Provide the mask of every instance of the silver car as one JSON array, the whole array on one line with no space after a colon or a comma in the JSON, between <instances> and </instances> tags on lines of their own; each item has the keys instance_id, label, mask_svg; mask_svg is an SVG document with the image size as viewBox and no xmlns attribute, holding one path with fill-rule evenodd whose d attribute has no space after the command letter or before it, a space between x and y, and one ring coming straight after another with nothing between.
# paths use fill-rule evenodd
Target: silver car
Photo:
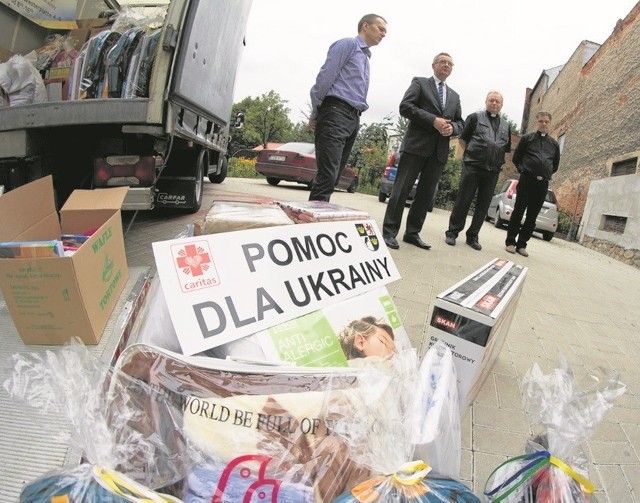
<instances>
[{"instance_id":1,"label":"silver car","mask_svg":"<svg viewBox=\"0 0 640 503\"><path fill-rule=\"evenodd\" d=\"M491 200L486 219L488 221L494 220L495 227L500 228L508 223L514 209L518 180L510 179L505 181L501 187ZM548 190L543 206L536 219L536 225L534 230L541 233L545 241L550 241L554 235L558 225L558 219L557 200L553 191Z\"/></svg>"}]
</instances>

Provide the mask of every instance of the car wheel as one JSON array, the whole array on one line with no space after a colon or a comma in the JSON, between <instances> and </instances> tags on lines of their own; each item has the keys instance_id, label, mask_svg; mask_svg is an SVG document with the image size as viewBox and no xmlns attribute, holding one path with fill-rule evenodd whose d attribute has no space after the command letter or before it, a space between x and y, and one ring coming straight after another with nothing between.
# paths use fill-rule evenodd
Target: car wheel
<instances>
[{"instance_id":1,"label":"car wheel","mask_svg":"<svg viewBox=\"0 0 640 503\"><path fill-rule=\"evenodd\" d=\"M543 231L542 233L544 241L550 241L553 239L554 235L554 233L549 231Z\"/></svg>"},{"instance_id":2,"label":"car wheel","mask_svg":"<svg viewBox=\"0 0 640 503\"><path fill-rule=\"evenodd\" d=\"M357 189L358 183L358 179L356 178L355 177L347 189L347 192L350 193L355 193Z\"/></svg>"},{"instance_id":3,"label":"car wheel","mask_svg":"<svg viewBox=\"0 0 640 503\"><path fill-rule=\"evenodd\" d=\"M387 198L387 194L383 193L384 192L379 192L378 197L379 202L385 203L383 202L385 202Z\"/></svg>"},{"instance_id":4,"label":"car wheel","mask_svg":"<svg viewBox=\"0 0 640 503\"><path fill-rule=\"evenodd\" d=\"M496 209L496 213L494 221L494 226L497 228L502 228L506 221L501 218L500 215L500 211L499 207L497 208Z\"/></svg>"},{"instance_id":5,"label":"car wheel","mask_svg":"<svg viewBox=\"0 0 640 503\"><path fill-rule=\"evenodd\" d=\"M277 178L271 177L267 177L266 179L268 184L272 185L273 186L277 186L281 180Z\"/></svg>"}]
</instances>

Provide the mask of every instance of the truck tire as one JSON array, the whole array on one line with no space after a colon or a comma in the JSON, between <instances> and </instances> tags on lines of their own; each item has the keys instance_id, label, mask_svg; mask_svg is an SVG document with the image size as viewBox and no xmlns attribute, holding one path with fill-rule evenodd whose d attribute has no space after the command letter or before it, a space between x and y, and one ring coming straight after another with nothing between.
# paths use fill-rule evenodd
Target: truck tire
<instances>
[{"instance_id":1,"label":"truck tire","mask_svg":"<svg viewBox=\"0 0 640 503\"><path fill-rule=\"evenodd\" d=\"M227 159L224 155L220 154L219 160L220 166L219 173L208 173L209 182L218 184L223 182L227 176L228 170L228 163Z\"/></svg>"},{"instance_id":2,"label":"truck tire","mask_svg":"<svg viewBox=\"0 0 640 503\"><path fill-rule=\"evenodd\" d=\"M203 181L206 167L208 166L208 153L204 148L200 153L197 158L195 169L195 178L193 188L194 192L193 197L194 204L188 209L188 213L195 213L200 210L203 198Z\"/></svg>"}]
</instances>

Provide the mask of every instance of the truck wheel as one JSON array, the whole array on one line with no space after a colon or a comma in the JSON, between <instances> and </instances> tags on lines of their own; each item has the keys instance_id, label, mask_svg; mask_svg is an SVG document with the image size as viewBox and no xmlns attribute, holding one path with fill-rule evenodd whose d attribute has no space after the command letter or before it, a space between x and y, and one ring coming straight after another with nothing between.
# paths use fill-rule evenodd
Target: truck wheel
<instances>
[{"instance_id":1,"label":"truck wheel","mask_svg":"<svg viewBox=\"0 0 640 503\"><path fill-rule=\"evenodd\" d=\"M209 173L208 176L210 182L213 183L218 183L216 184L222 183L225 179L227 175L228 171L228 162L226 157L221 154L219 158L220 168L219 173Z\"/></svg>"},{"instance_id":2,"label":"truck wheel","mask_svg":"<svg viewBox=\"0 0 640 503\"><path fill-rule=\"evenodd\" d=\"M379 202L384 203L386 201L387 197L387 195L385 193L381 192L379 192L378 197Z\"/></svg>"},{"instance_id":3,"label":"truck wheel","mask_svg":"<svg viewBox=\"0 0 640 503\"><path fill-rule=\"evenodd\" d=\"M198 156L197 160L195 177L193 189L194 191L193 195L194 205L187 211L190 213L194 213L200 210L202 204L203 194L203 180L205 172L205 167L208 166L208 153L203 149Z\"/></svg>"},{"instance_id":4,"label":"truck wheel","mask_svg":"<svg viewBox=\"0 0 640 503\"><path fill-rule=\"evenodd\" d=\"M279 184L280 180L280 179L272 177L267 177L266 179L268 184L273 185L271 186L276 186Z\"/></svg>"}]
</instances>

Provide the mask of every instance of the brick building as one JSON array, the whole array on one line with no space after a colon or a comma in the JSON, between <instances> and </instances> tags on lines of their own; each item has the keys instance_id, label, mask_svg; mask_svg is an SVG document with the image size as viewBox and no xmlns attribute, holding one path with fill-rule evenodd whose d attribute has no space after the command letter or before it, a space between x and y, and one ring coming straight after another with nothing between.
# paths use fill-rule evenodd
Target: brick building
<instances>
[{"instance_id":1,"label":"brick building","mask_svg":"<svg viewBox=\"0 0 640 503\"><path fill-rule=\"evenodd\" d=\"M640 249L640 173L638 169L638 153L640 149L640 25L640 1L623 20L619 20L608 39L601 45L588 41L582 41L567 62L563 65L543 71L533 89L527 89L522 126L522 133L535 130L535 113L543 110L552 113L552 134L560 143L562 152L559 170L552 183L562 210L576 216L575 223L582 222L581 242L600 249L601 241L606 241L626 251ZM624 181L598 182L591 191L592 181L618 176L632 177ZM607 232L609 216L618 222L615 232ZM602 199L615 198L611 203ZM640 262L640 256L636 255L637 266ZM615 169L622 164L626 169Z\"/></svg>"}]
</instances>

